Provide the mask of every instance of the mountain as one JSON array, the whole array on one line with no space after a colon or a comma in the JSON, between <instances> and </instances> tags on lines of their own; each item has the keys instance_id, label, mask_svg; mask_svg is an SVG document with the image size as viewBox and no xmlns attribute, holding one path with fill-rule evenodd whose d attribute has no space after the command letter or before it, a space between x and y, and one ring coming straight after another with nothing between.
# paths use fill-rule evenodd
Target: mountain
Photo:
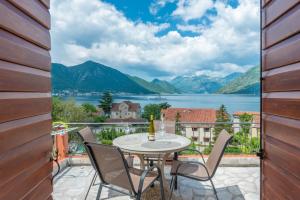
<instances>
[{"instance_id":1,"label":"mountain","mask_svg":"<svg viewBox=\"0 0 300 200\"><path fill-rule=\"evenodd\" d=\"M149 82L141 78L135 76L131 76L129 75L127 76L141 86L152 92L157 93L163 94L163 93L167 94L180 93L180 91L168 82L167 81L163 81L158 79L154 79L153 81Z\"/></svg>"},{"instance_id":2,"label":"mountain","mask_svg":"<svg viewBox=\"0 0 300 200\"><path fill-rule=\"evenodd\" d=\"M260 71L259 66L257 66L250 69L242 75L235 79L230 82L223 87L218 91L219 93L228 94L259 94L260 90L260 80L259 82L260 76Z\"/></svg>"},{"instance_id":3,"label":"mountain","mask_svg":"<svg viewBox=\"0 0 300 200\"><path fill-rule=\"evenodd\" d=\"M87 62L74 66L67 67L61 64L53 63L52 66L52 77L53 91L57 92L63 90L77 90L81 92L102 92L104 91L119 92L137 94L150 94L155 93L141 86L124 74L117 70L95 62L91 61L87 61Z\"/></svg>"},{"instance_id":4,"label":"mountain","mask_svg":"<svg viewBox=\"0 0 300 200\"><path fill-rule=\"evenodd\" d=\"M187 93L216 93L221 87L242 75L242 73L236 72L224 77L210 77L206 75L194 76L179 76L172 80L171 79L171 84L173 85L181 91Z\"/></svg>"}]
</instances>

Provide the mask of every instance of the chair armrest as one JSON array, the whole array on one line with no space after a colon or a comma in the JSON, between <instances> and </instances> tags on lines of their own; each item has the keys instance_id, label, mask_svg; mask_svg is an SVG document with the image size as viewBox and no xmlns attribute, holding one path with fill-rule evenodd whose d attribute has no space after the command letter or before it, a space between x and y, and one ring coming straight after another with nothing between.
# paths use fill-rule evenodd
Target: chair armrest
<instances>
[{"instance_id":1,"label":"chair armrest","mask_svg":"<svg viewBox=\"0 0 300 200\"><path fill-rule=\"evenodd\" d=\"M209 177L210 177L207 167L205 166L206 165L200 162L194 161L187 161L179 163L176 169L175 175L176 174L177 176L179 168L185 164L196 164L200 165L204 167L208 176Z\"/></svg>"},{"instance_id":2,"label":"chair armrest","mask_svg":"<svg viewBox=\"0 0 300 200\"><path fill-rule=\"evenodd\" d=\"M205 163L205 161L203 155L199 150L193 149L186 149L184 150L183 150L179 152L178 153L186 151L192 151L196 152L201 155L201 157L204 163Z\"/></svg>"},{"instance_id":3,"label":"chair armrest","mask_svg":"<svg viewBox=\"0 0 300 200\"><path fill-rule=\"evenodd\" d=\"M144 170L141 176L138 189L138 192L142 192L143 184L146 177L149 172L153 171L153 169L157 169L158 173L158 177L161 177L161 171L159 167L155 164L154 165L146 170Z\"/></svg>"}]
</instances>

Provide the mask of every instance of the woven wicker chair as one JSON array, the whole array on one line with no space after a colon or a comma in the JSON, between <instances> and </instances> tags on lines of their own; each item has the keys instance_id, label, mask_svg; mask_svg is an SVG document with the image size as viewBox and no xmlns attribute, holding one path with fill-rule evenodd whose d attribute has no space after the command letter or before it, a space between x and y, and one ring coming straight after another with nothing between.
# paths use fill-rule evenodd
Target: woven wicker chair
<instances>
[{"instance_id":1,"label":"woven wicker chair","mask_svg":"<svg viewBox=\"0 0 300 200\"><path fill-rule=\"evenodd\" d=\"M171 184L171 191L170 200L172 197L172 193L174 188L175 182L174 180L179 176L185 177L188 178L199 181L210 181L217 199L218 199L217 192L213 183L212 179L215 174L225 150L226 147L232 138L233 137L224 130L219 134L219 135L215 143L211 153L208 158L206 162L205 161L202 154L199 151L191 149L192 150L199 153L202 157L203 163L194 161L173 161L171 172L172 177Z\"/></svg>"},{"instance_id":2,"label":"woven wicker chair","mask_svg":"<svg viewBox=\"0 0 300 200\"><path fill-rule=\"evenodd\" d=\"M160 182L161 198L164 200L164 193L162 177L161 172L159 168L155 166L152 167L147 170L142 170L133 168L129 168L124 156L120 149L117 147L99 144L86 142L85 144L94 166L100 178L101 182L98 191L96 200L100 199L102 188L105 187L133 197L139 200L141 199L141 195L157 180ZM128 193L122 190L118 189L119 188L122 188L128 191ZM155 168L158 171L154 171ZM119 187L118 188L114 187L115 186Z\"/></svg>"},{"instance_id":3,"label":"woven wicker chair","mask_svg":"<svg viewBox=\"0 0 300 200\"><path fill-rule=\"evenodd\" d=\"M86 142L97 143L97 140L91 129L88 127L86 127L84 128L78 132L78 135L81 139L83 143ZM90 184L87 192L85 196L85 200L86 199L90 190L90 189L94 184L96 180L97 176L96 168L93 164L93 162L91 162L92 165L95 170L95 171L94 175ZM133 156L127 155L126 154L125 158L129 167L133 167ZM89 155L90 160L92 159Z\"/></svg>"}]
</instances>

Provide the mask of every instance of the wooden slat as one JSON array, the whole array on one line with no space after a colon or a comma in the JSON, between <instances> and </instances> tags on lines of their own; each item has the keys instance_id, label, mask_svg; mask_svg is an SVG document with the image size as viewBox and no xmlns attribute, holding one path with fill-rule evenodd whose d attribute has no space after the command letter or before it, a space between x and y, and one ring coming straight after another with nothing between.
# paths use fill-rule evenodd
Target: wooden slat
<instances>
[{"instance_id":1,"label":"wooden slat","mask_svg":"<svg viewBox=\"0 0 300 200\"><path fill-rule=\"evenodd\" d=\"M296 178L287 172L280 169L273 165L271 161L267 160L265 160L263 165L264 169L264 177L268 177L265 183L263 184L269 184L280 196L284 196L286 200L287 199L297 199L299 196L300 187L300 183L299 179Z\"/></svg>"},{"instance_id":2,"label":"wooden slat","mask_svg":"<svg viewBox=\"0 0 300 200\"><path fill-rule=\"evenodd\" d=\"M47 199L52 192L51 176L49 176L43 180L37 187L33 189L33 191L26 195L23 199L24 200L43 200Z\"/></svg>"},{"instance_id":3,"label":"wooden slat","mask_svg":"<svg viewBox=\"0 0 300 200\"><path fill-rule=\"evenodd\" d=\"M33 117L12 121L0 124L0 152L4 153L5 152L13 148L15 148L26 143L36 139L51 132L51 114L44 114L46 115L41 115Z\"/></svg>"},{"instance_id":4,"label":"wooden slat","mask_svg":"<svg viewBox=\"0 0 300 200\"><path fill-rule=\"evenodd\" d=\"M290 145L286 143L281 142L271 137L266 137L265 146L266 155L266 159L270 160L272 163L276 163L280 164L280 168L287 171L294 176L300 180L300 167L299 169L300 163L300 149L297 148Z\"/></svg>"},{"instance_id":5,"label":"wooden slat","mask_svg":"<svg viewBox=\"0 0 300 200\"><path fill-rule=\"evenodd\" d=\"M40 0L40 1L45 7L49 9L50 7L50 0Z\"/></svg>"},{"instance_id":6,"label":"wooden slat","mask_svg":"<svg viewBox=\"0 0 300 200\"><path fill-rule=\"evenodd\" d=\"M267 181L263 182L265 183L265 187L263 188L264 192L263 195L264 193L263 199L266 200L280 200L285 199L285 196L283 196L275 191L274 190Z\"/></svg>"},{"instance_id":7,"label":"wooden slat","mask_svg":"<svg viewBox=\"0 0 300 200\"><path fill-rule=\"evenodd\" d=\"M50 112L51 112L51 99L49 98L50 94L25 93L2 93L0 97L0 123L5 122L12 120L21 119L26 117L30 117L38 115L46 114Z\"/></svg>"},{"instance_id":8,"label":"wooden slat","mask_svg":"<svg viewBox=\"0 0 300 200\"><path fill-rule=\"evenodd\" d=\"M26 172L21 178L20 176L18 180L16 180L12 183L8 184L5 185L0 188L0 199L21 199L23 198L37 186L40 182L51 174L52 168L52 164L53 163L49 162L47 164L43 165L38 169L33 168L28 170L27 174Z\"/></svg>"},{"instance_id":9,"label":"wooden slat","mask_svg":"<svg viewBox=\"0 0 300 200\"><path fill-rule=\"evenodd\" d=\"M268 49L263 51L262 55L263 63L263 71L264 71L279 67L300 62L300 53L299 55L300 49L300 34L298 34Z\"/></svg>"},{"instance_id":10,"label":"wooden slat","mask_svg":"<svg viewBox=\"0 0 300 200\"><path fill-rule=\"evenodd\" d=\"M0 59L5 61L19 64L35 68L41 69L46 71L50 71L51 61L50 53L46 50L43 49L24 40L14 35L7 32L2 29L0 29Z\"/></svg>"},{"instance_id":11,"label":"wooden slat","mask_svg":"<svg viewBox=\"0 0 300 200\"><path fill-rule=\"evenodd\" d=\"M32 92L51 92L50 76L50 72L46 72L41 70L31 68L3 61L0 60L0 91L9 91Z\"/></svg>"},{"instance_id":12,"label":"wooden slat","mask_svg":"<svg viewBox=\"0 0 300 200\"><path fill-rule=\"evenodd\" d=\"M265 71L263 74L264 79L263 82L263 88L264 92L288 91L299 91L300 89L300 63L296 63L285 67L283 67L269 71Z\"/></svg>"},{"instance_id":13,"label":"wooden slat","mask_svg":"<svg viewBox=\"0 0 300 200\"><path fill-rule=\"evenodd\" d=\"M289 118L296 119L300 119L300 111L299 113L300 107L300 99L295 99L297 98L292 99L276 98L264 98L263 101L263 107L264 113L276 115ZM287 92L288 93L284 93L288 96L292 94Z\"/></svg>"},{"instance_id":14,"label":"wooden slat","mask_svg":"<svg viewBox=\"0 0 300 200\"><path fill-rule=\"evenodd\" d=\"M272 2L265 6L264 11L264 16L262 19L263 27L267 26L268 25L273 22L288 11L288 10L292 8L299 3L299 0L283 0L285 1L279 0L273 0Z\"/></svg>"},{"instance_id":15,"label":"wooden slat","mask_svg":"<svg viewBox=\"0 0 300 200\"><path fill-rule=\"evenodd\" d=\"M266 5L272 1L273 0L263 0L261 1L262 7L265 7Z\"/></svg>"},{"instance_id":16,"label":"wooden slat","mask_svg":"<svg viewBox=\"0 0 300 200\"><path fill-rule=\"evenodd\" d=\"M300 142L299 144L300 138L300 131L299 133L300 127L300 121L298 120L290 119L277 116L267 115L263 115L263 122L265 130L265 135L276 139L283 142L291 145L300 149Z\"/></svg>"},{"instance_id":17,"label":"wooden slat","mask_svg":"<svg viewBox=\"0 0 300 200\"><path fill-rule=\"evenodd\" d=\"M48 50L49 50L51 45L50 36L48 29L47 29L31 18L29 17L19 10L6 1L1 1L0 4L0 18L2 18L1 22L0 27L9 31L21 37L42 47Z\"/></svg>"},{"instance_id":18,"label":"wooden slat","mask_svg":"<svg viewBox=\"0 0 300 200\"><path fill-rule=\"evenodd\" d=\"M263 31L263 39L264 37L263 49L267 48L291 36L299 32L300 30L300 12L298 12L299 8L300 8L300 4L294 8L289 12L285 15L280 18L265 29Z\"/></svg>"},{"instance_id":19,"label":"wooden slat","mask_svg":"<svg viewBox=\"0 0 300 200\"><path fill-rule=\"evenodd\" d=\"M17 181L16 177L21 174L25 173L34 163L39 163L43 165L48 162L50 162L50 155L52 147L51 138L50 134L45 135L39 138L10 151L0 154L0 169L1 167L0 176L0 180L1 188L4 184L9 185L7 182L15 180Z\"/></svg>"},{"instance_id":20,"label":"wooden slat","mask_svg":"<svg viewBox=\"0 0 300 200\"><path fill-rule=\"evenodd\" d=\"M47 8L45 8L40 1L36 0L28 0L24 1L16 0L8 0L8 1L21 10L44 26L48 29L50 29L50 14Z\"/></svg>"}]
</instances>

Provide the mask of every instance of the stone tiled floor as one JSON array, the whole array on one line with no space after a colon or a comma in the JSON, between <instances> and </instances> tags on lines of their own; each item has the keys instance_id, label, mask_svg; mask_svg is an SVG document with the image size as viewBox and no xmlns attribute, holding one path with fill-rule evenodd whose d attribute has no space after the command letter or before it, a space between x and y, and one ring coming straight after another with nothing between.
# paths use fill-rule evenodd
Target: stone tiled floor
<instances>
[{"instance_id":1,"label":"stone tiled floor","mask_svg":"<svg viewBox=\"0 0 300 200\"><path fill-rule=\"evenodd\" d=\"M219 167L213 180L217 189L219 198L221 200L237 200L241 199L252 200L259 200L259 167ZM55 200L79 200L83 199L86 191L94 172L91 166L78 166L67 168L62 172L59 175L54 181L54 191L53 196ZM204 199L211 200L215 199L212 189L209 182L199 182L183 178L179 178L179 187L176 193L176 196L184 200L189 200ZM127 200L131 198L105 188L104 188L100 199L106 199ZM95 199L98 187L97 185L92 187L88 199L90 200ZM167 166L166 173L169 171ZM96 183L100 181L97 179ZM167 174L168 179L170 178Z\"/></svg>"}]
</instances>

